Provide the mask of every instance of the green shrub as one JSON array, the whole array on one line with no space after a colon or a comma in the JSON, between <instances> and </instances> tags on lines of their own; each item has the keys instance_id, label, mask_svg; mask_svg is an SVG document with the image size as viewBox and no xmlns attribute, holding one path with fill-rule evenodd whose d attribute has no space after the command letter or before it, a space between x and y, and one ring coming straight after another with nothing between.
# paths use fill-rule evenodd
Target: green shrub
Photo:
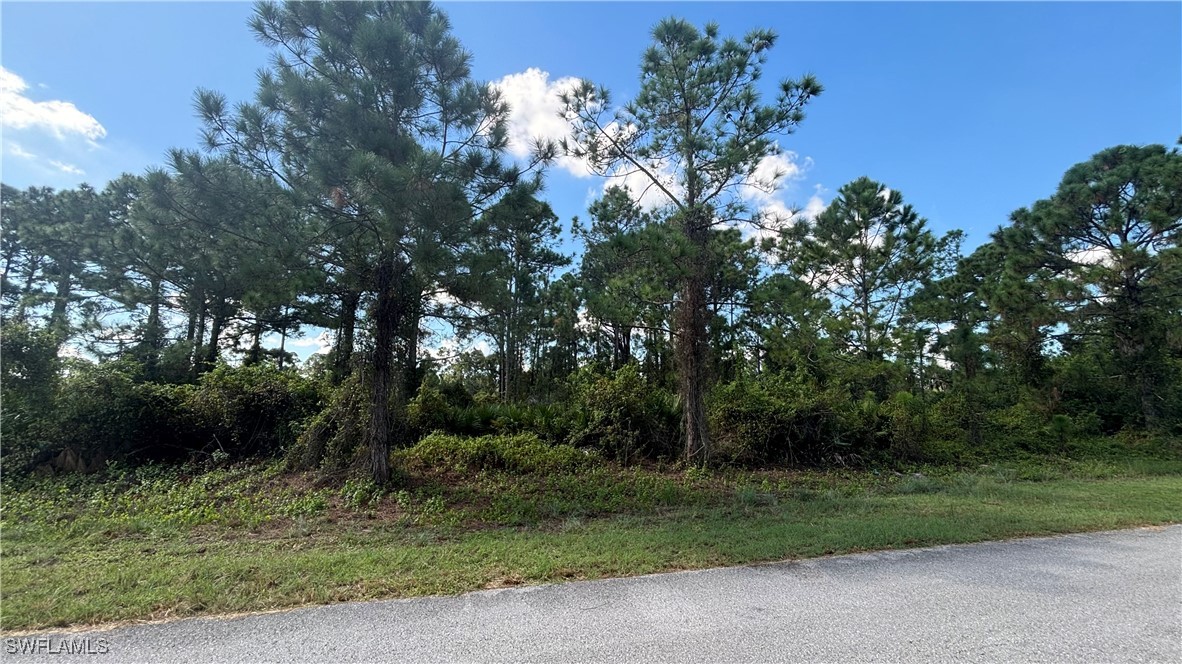
<instances>
[{"instance_id":1,"label":"green shrub","mask_svg":"<svg viewBox=\"0 0 1182 664\"><path fill-rule=\"evenodd\" d=\"M631 363L604 376L585 368L571 377L570 386L572 395L569 442L576 447L592 447L625 464L641 458L665 458L677 456L680 410L674 395L649 385L641 376L638 365Z\"/></svg>"},{"instance_id":2,"label":"green shrub","mask_svg":"<svg viewBox=\"0 0 1182 664\"><path fill-rule=\"evenodd\" d=\"M88 472L101 469L107 461L147 462L184 460L197 456L223 461L273 454L294 441L297 423L315 412L321 396L315 384L295 374L262 367L236 368L223 366L203 376L197 385L169 385L143 381L143 366L129 358L98 363L76 362L63 374L53 399L51 412L37 424L37 453L31 456L26 467Z\"/></svg>"},{"instance_id":3,"label":"green shrub","mask_svg":"<svg viewBox=\"0 0 1182 664\"><path fill-rule=\"evenodd\" d=\"M928 410L929 439L959 443L963 448L979 448L984 444L985 422L984 409L978 387L957 385L946 391L931 395L932 404Z\"/></svg>"},{"instance_id":4,"label":"green shrub","mask_svg":"<svg viewBox=\"0 0 1182 664\"><path fill-rule=\"evenodd\" d=\"M770 374L717 386L711 396L708 413L712 434L716 442L716 455L720 461L745 465L772 463L806 464L853 458L861 442L859 406L851 402L845 393L834 390L822 390L810 379L801 374Z\"/></svg>"},{"instance_id":5,"label":"green shrub","mask_svg":"<svg viewBox=\"0 0 1182 664\"><path fill-rule=\"evenodd\" d=\"M415 440L436 431L463 436L475 436L505 433L534 433L547 442L559 443L568 440L578 420L570 418L571 410L567 405L495 403L476 403L471 400L453 399L438 386L425 382L407 406L407 420L411 439Z\"/></svg>"},{"instance_id":6,"label":"green shrub","mask_svg":"<svg viewBox=\"0 0 1182 664\"><path fill-rule=\"evenodd\" d=\"M1072 427L1076 436L1097 436L1101 434L1103 430L1103 421L1095 411L1075 414L1072 418Z\"/></svg>"},{"instance_id":7,"label":"green shrub","mask_svg":"<svg viewBox=\"0 0 1182 664\"><path fill-rule=\"evenodd\" d=\"M0 424L4 442L0 450L6 469L23 468L29 465L44 447L49 436L47 429L52 419L54 398L59 380L58 373L61 362L57 355L57 344L53 334L46 330L38 330L19 322L5 321L0 339Z\"/></svg>"},{"instance_id":8,"label":"green shrub","mask_svg":"<svg viewBox=\"0 0 1182 664\"><path fill-rule=\"evenodd\" d=\"M920 460L922 447L927 433L927 422L926 405L918 398L906 391L899 391L883 404L889 425L887 433L890 451L896 459L908 461Z\"/></svg>"},{"instance_id":9,"label":"green shrub","mask_svg":"<svg viewBox=\"0 0 1182 664\"><path fill-rule=\"evenodd\" d=\"M475 404L474 397L460 380L448 379L440 379L438 383L437 389L447 405L453 408L466 408Z\"/></svg>"},{"instance_id":10,"label":"green shrub","mask_svg":"<svg viewBox=\"0 0 1182 664\"><path fill-rule=\"evenodd\" d=\"M413 399L407 404L407 422L415 439L434 431L454 431L454 409L447 401L438 387L424 382Z\"/></svg>"},{"instance_id":11,"label":"green shrub","mask_svg":"<svg viewBox=\"0 0 1182 664\"><path fill-rule=\"evenodd\" d=\"M192 386L174 386L140 382L139 366L133 362L114 361L101 364L81 364L72 369L63 379L56 399L52 423L48 428L44 451L60 455L57 470L96 470L107 460L126 460L138 462L182 459L201 446L196 424L186 404L192 392Z\"/></svg>"},{"instance_id":12,"label":"green shrub","mask_svg":"<svg viewBox=\"0 0 1182 664\"><path fill-rule=\"evenodd\" d=\"M342 498L345 505L353 509L357 509L371 505L379 501L385 494L384 489L376 484L371 478L362 479L351 478L346 480L340 492Z\"/></svg>"},{"instance_id":13,"label":"green shrub","mask_svg":"<svg viewBox=\"0 0 1182 664\"><path fill-rule=\"evenodd\" d=\"M988 431L988 442L993 449L1008 451L1020 450L1031 452L1051 451L1045 429L1047 422L1046 416L1026 399L1010 406L990 411L987 415Z\"/></svg>"},{"instance_id":14,"label":"green shrub","mask_svg":"<svg viewBox=\"0 0 1182 664\"><path fill-rule=\"evenodd\" d=\"M830 385L840 388L851 395L872 394L877 402L885 401L889 396L906 385L906 367L900 363L883 360L869 360L858 358L851 361L833 363L833 374L828 381Z\"/></svg>"},{"instance_id":15,"label":"green shrub","mask_svg":"<svg viewBox=\"0 0 1182 664\"><path fill-rule=\"evenodd\" d=\"M316 383L293 372L280 370L264 365L233 367L223 365L202 376L197 386L191 390L186 405L204 439L202 449L208 452L220 450L235 458L270 455L279 452L296 440L298 423L314 415L321 406L322 394Z\"/></svg>"},{"instance_id":16,"label":"green shrub","mask_svg":"<svg viewBox=\"0 0 1182 664\"><path fill-rule=\"evenodd\" d=\"M350 376L328 394L327 404L305 422L296 436L295 442L286 450L286 465L289 470L311 470L315 469L338 470L363 463L363 450L360 443L364 438L364 429L368 420L370 404L363 382L358 374Z\"/></svg>"},{"instance_id":17,"label":"green shrub","mask_svg":"<svg viewBox=\"0 0 1182 664\"><path fill-rule=\"evenodd\" d=\"M1056 414L1052 416L1044 430L1049 441L1054 443L1060 451L1066 451L1067 444L1069 439L1073 434L1075 428L1072 420L1069 416L1061 414Z\"/></svg>"},{"instance_id":18,"label":"green shrub","mask_svg":"<svg viewBox=\"0 0 1182 664\"><path fill-rule=\"evenodd\" d=\"M552 473L569 472L596 465L598 461L594 455L567 445L547 445L534 434L492 435L476 437L465 437L436 433L423 438L416 446L396 453L403 458L424 467L448 470L460 473L494 470L516 473Z\"/></svg>"}]
</instances>

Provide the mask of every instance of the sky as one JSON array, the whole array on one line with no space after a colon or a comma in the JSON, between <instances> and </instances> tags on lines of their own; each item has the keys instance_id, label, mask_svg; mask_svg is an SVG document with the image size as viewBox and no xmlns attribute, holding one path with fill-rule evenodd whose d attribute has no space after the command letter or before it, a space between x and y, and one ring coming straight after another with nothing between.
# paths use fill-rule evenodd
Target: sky
<instances>
[{"instance_id":1,"label":"sky","mask_svg":"<svg viewBox=\"0 0 1182 664\"><path fill-rule=\"evenodd\" d=\"M759 202L816 213L848 182L866 175L898 191L937 232L964 229L967 250L981 243L1017 209L1052 194L1067 168L1117 144L1176 144L1182 134L1182 3L885 3L710 3L442 2L457 37L474 56L473 76L498 85L514 109L511 135L560 137L566 128L557 115L557 92L580 78L608 87L618 102L637 93L640 59L656 21L675 15L695 23L718 22L721 34L739 36L754 28L770 28L780 35L763 71L769 92L778 80L814 73L826 90L806 107L806 117L794 134L779 139L786 176L778 193ZM200 127L191 103L197 87L217 89L234 102L253 98L257 70L267 66L269 53L246 28L253 6L234 2L24 3L0 2L0 126L3 144L0 175L7 185L67 188L86 182L99 187L123 172L137 173L162 162L169 147L198 148ZM548 171L546 196L565 226L609 183L562 161Z\"/></svg>"},{"instance_id":2,"label":"sky","mask_svg":"<svg viewBox=\"0 0 1182 664\"><path fill-rule=\"evenodd\" d=\"M865 174L900 192L937 231L961 227L977 245L1014 210L1052 193L1065 169L1116 143L1175 143L1182 134L1182 3L599 3L444 3L456 35L474 55L474 76L500 84L516 110L515 126L522 136L561 134L555 92L577 77L607 86L617 100L628 100L637 90L640 57L657 20L676 15L697 24L718 21L723 35L740 35L755 27L769 27L780 35L765 68L766 84L812 72L826 88L795 133L779 141L792 170L777 198L794 208L827 203L841 185ZM0 120L3 130L2 177L9 185L69 187L85 182L100 186L123 171L138 172L160 163L169 147L197 147L199 126L191 104L197 87L217 89L235 101L253 97L256 71L268 63L269 51L254 40L245 24L253 9L248 3L4 3L0 4ZM585 212L587 201L603 192L604 180L559 165L550 170L547 196L564 222Z\"/></svg>"}]
</instances>

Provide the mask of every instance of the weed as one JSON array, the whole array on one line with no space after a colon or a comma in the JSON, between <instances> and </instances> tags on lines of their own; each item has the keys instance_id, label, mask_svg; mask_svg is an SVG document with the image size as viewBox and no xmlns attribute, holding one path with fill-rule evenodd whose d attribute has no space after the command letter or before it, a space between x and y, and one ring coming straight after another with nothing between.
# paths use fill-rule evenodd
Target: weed
<instances>
[{"instance_id":1,"label":"weed","mask_svg":"<svg viewBox=\"0 0 1182 664\"><path fill-rule=\"evenodd\" d=\"M774 494L763 490L759 487L748 485L744 485L736 488L735 495L738 503L742 506L747 508L760 506L773 505L777 502Z\"/></svg>"},{"instance_id":2,"label":"weed","mask_svg":"<svg viewBox=\"0 0 1182 664\"><path fill-rule=\"evenodd\" d=\"M943 484L937 480L922 474L917 473L905 479L895 487L895 492L903 495L914 494L930 494L942 492L945 488Z\"/></svg>"},{"instance_id":3,"label":"weed","mask_svg":"<svg viewBox=\"0 0 1182 664\"><path fill-rule=\"evenodd\" d=\"M454 475L454 458L441 460L444 470L424 464L411 484L389 493L360 478L334 489L316 488L311 476L284 473L273 464L237 464L210 469L190 466L111 467L95 475L5 481L0 526L3 535L4 629L21 629L139 618L154 615L163 606L176 615L254 610L308 603L456 592L483 587L492 577L534 582L652 572L848 551L1181 521L1182 462L1153 458L1069 460L1028 457L966 471L949 467L913 466L901 478L888 471L845 470L822 472L621 469L600 460L516 474L505 469L504 457L476 471ZM527 457L538 461L546 456L529 443ZM511 457L516 446L497 447Z\"/></svg>"},{"instance_id":4,"label":"weed","mask_svg":"<svg viewBox=\"0 0 1182 664\"><path fill-rule=\"evenodd\" d=\"M351 478L346 481L341 490L340 494L345 505L350 508L356 510L373 505L379 501L385 493L384 489L376 484L372 479L359 479Z\"/></svg>"}]
</instances>

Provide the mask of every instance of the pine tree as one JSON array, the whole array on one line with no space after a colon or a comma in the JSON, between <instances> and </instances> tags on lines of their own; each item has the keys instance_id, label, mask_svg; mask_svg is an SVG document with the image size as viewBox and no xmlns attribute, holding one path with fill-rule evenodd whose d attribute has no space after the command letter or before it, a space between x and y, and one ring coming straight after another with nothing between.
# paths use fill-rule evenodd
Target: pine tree
<instances>
[{"instance_id":1,"label":"pine tree","mask_svg":"<svg viewBox=\"0 0 1182 664\"><path fill-rule=\"evenodd\" d=\"M576 219L575 234L585 246L579 273L588 315L596 324L610 351L610 365L616 370L634 359L633 338L636 329L645 327L662 332L667 329L667 321L662 318L663 307L671 298L666 270L661 270L663 255L659 234L652 232L653 220L622 187L610 186L603 195L589 206L590 225L584 228Z\"/></svg>"},{"instance_id":2,"label":"pine tree","mask_svg":"<svg viewBox=\"0 0 1182 664\"><path fill-rule=\"evenodd\" d=\"M785 248L785 257L799 276L807 281L836 307L834 336L843 341L848 350L865 360L881 361L893 352L896 328L910 298L930 275L941 244L926 227L926 220L920 217L910 205L904 205L901 193L863 176L840 188L835 198L812 224L798 223L793 232L804 236L799 242L790 242Z\"/></svg>"},{"instance_id":3,"label":"pine tree","mask_svg":"<svg viewBox=\"0 0 1182 664\"><path fill-rule=\"evenodd\" d=\"M536 198L530 188L517 187L479 217L473 229L474 239L463 261L468 267L467 273L457 280L457 292L478 310L461 323L460 332L474 332L493 339L498 360L498 395L502 400L511 401L524 397L523 371L527 362L535 363L539 354L532 350L543 315L543 296L545 287L556 269L569 264L569 259L554 249L560 230L557 217L548 204Z\"/></svg>"},{"instance_id":4,"label":"pine tree","mask_svg":"<svg viewBox=\"0 0 1182 664\"><path fill-rule=\"evenodd\" d=\"M719 39L717 24L709 24L701 31L683 20L666 19L653 28L653 44L642 57L640 90L634 100L613 112L608 91L585 82L563 97L567 116L572 121L574 136L564 144L566 154L586 160L603 175L631 175L643 180L646 188L662 200L664 216L675 233L671 250L678 268L678 297L674 325L685 439L685 459L693 464L706 461L710 449L705 399L710 384L709 313L707 290L717 275L711 272L711 249L718 227L759 220L736 191L748 181L763 158L778 153L777 137L791 132L803 119L803 108L822 88L811 76L781 82L774 102L763 105L757 85L769 50L776 42L774 32L756 29L742 39Z\"/></svg>"},{"instance_id":5,"label":"pine tree","mask_svg":"<svg viewBox=\"0 0 1182 664\"><path fill-rule=\"evenodd\" d=\"M1167 331L1182 301L1182 158L1182 154L1158 144L1144 147L1124 146L1109 148L1068 170L1054 195L1014 214L1011 233L1023 236L1025 248L1012 241L1009 246L1047 275L1048 296L1065 309L1073 335L1097 332L1110 340L1130 394L1135 394L1142 424L1154 426L1159 420Z\"/></svg>"},{"instance_id":6,"label":"pine tree","mask_svg":"<svg viewBox=\"0 0 1182 664\"><path fill-rule=\"evenodd\" d=\"M210 148L228 151L240 162L274 175L325 225L326 241L348 237L359 251L349 251L333 269L356 272L342 277L348 295L353 283L374 296L367 320L373 337L368 359L369 411L364 439L374 479L383 484L389 480L389 443L406 443L395 418L404 407L418 364L419 333L428 295L458 267L457 252L470 237L473 220L512 185L529 180L521 170L503 165L498 154L506 146L507 107L491 87L472 81L469 54L450 33L446 15L429 3L369 2L292 2L258 5L251 26L260 41L274 50L274 66L261 74L256 102L230 110L222 96L203 90L198 96Z\"/></svg>"}]
</instances>

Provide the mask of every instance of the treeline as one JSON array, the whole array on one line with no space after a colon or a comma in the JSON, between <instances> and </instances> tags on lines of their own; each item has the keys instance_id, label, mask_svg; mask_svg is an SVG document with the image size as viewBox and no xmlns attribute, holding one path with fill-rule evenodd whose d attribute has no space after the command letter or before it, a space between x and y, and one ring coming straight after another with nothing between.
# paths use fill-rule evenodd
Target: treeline
<instances>
[{"instance_id":1,"label":"treeline","mask_svg":"<svg viewBox=\"0 0 1182 664\"><path fill-rule=\"evenodd\" d=\"M563 98L573 135L560 145L539 141L525 163L508 158L508 108L494 88L471 80L468 54L450 34L444 13L426 3L258 4L250 29L276 53L253 102L232 104L213 90L196 93L206 151L172 151L166 166L95 189L3 188L3 452L5 469L94 468L104 461L286 454L293 468L367 468L379 484L391 479L390 452L438 429L460 435L529 432L548 442L595 448L623 462L682 458L688 463L849 463L883 458L952 461L1019 450L1060 451L1080 437L1134 430L1178 433L1182 417L1182 154L1161 146L1114 146L1069 169L1057 191L1012 214L985 244L964 256L959 231L939 236L890 184L862 178L845 185L815 220L760 209L748 191L776 186L757 177L822 87L810 77L780 82L775 100L764 104L755 85L776 35L762 30L734 40L674 19L659 23L642 64L638 98L616 107L607 90L585 83ZM657 204L611 186L572 227L578 253L562 253L562 224L543 197L543 168L559 156L579 159L605 175L647 178ZM301 363L288 349L291 339L322 328L331 334L332 350ZM491 353L429 351L451 340L486 343Z\"/></svg>"}]
</instances>

